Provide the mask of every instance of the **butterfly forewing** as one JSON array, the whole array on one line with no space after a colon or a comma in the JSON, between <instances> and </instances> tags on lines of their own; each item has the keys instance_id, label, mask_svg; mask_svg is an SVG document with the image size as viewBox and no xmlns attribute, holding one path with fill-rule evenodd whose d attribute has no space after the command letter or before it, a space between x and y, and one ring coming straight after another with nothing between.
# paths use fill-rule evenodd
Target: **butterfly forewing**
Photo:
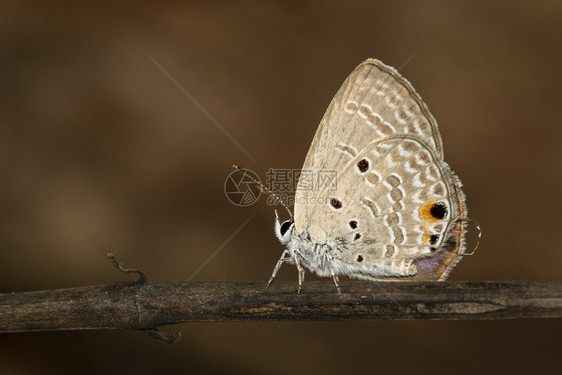
<instances>
[{"instance_id":1,"label":"butterfly forewing","mask_svg":"<svg viewBox=\"0 0 562 375\"><path fill-rule=\"evenodd\" d=\"M368 59L358 66L345 81L332 101L318 128L304 163L303 170L316 172L321 170L326 171L340 169L348 160L348 156L354 156L371 142L398 135L410 135L418 137L433 150L437 158L443 159L442 143L436 121L421 98L409 82L394 69L375 59ZM297 189L295 210L295 223L298 231L309 216L309 198L321 193L322 185L317 189Z\"/></svg>"}]
</instances>

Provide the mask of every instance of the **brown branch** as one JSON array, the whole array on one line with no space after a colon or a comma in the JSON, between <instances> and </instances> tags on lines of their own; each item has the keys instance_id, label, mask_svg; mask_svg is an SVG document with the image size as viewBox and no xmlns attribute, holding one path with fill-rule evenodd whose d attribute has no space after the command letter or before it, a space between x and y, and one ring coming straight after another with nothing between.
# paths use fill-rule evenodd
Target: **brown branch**
<instances>
[{"instance_id":1,"label":"brown branch","mask_svg":"<svg viewBox=\"0 0 562 375\"><path fill-rule=\"evenodd\" d=\"M352 281L342 283L342 295L338 296L331 281L305 282L302 295L296 296L296 282L275 282L268 293L264 290L265 282L207 281L183 283L159 282L131 282L108 285L7 294L0 294L0 332L93 329L132 329L151 330L151 336L159 335L153 328L164 325L198 321L212 322L225 321L304 320L437 319L562 318L562 281L494 281L470 282L379 283Z\"/></svg>"}]
</instances>

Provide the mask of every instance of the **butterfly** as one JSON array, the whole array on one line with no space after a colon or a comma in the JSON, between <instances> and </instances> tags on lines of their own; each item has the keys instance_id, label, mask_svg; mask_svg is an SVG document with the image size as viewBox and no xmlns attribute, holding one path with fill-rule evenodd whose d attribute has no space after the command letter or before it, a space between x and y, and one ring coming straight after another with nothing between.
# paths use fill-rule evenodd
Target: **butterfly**
<instances>
[{"instance_id":1,"label":"butterfly","mask_svg":"<svg viewBox=\"0 0 562 375\"><path fill-rule=\"evenodd\" d=\"M442 141L435 118L411 84L395 69L375 59L367 59L349 75L331 102L317 130L301 170L315 176L332 175L336 181L318 178L311 189L311 181L299 180L295 196L294 218L281 222L276 212L274 232L285 248L267 285L269 286L283 263L295 265L298 270L299 294L302 287L306 269L322 277L332 277L339 294L339 277L343 275L353 278L377 281L420 281L445 280L465 252L465 237L467 230L467 209L461 182L444 160Z\"/></svg>"}]
</instances>

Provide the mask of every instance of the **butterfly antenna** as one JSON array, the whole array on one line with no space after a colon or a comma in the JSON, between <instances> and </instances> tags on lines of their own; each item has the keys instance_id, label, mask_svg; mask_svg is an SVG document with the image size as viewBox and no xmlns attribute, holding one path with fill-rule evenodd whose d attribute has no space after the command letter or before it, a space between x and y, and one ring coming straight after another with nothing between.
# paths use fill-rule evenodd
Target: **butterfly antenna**
<instances>
[{"instance_id":1,"label":"butterfly antenna","mask_svg":"<svg viewBox=\"0 0 562 375\"><path fill-rule=\"evenodd\" d=\"M278 195L272 192L266 187L258 180L257 180L252 176L248 174L246 174L247 169L244 168L236 164L233 164L233 168L237 169L238 170L244 171L246 177L247 177L254 182L259 185L261 191L275 198L277 202L283 206L289 215L292 222L294 222L293 215L289 208L288 207L281 199Z\"/></svg>"}]
</instances>

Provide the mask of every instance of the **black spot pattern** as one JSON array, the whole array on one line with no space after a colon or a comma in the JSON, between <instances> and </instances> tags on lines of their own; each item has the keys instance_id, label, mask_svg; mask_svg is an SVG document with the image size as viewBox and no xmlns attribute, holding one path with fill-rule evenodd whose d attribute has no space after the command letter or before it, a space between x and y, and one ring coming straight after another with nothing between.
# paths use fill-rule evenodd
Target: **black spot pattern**
<instances>
[{"instance_id":1,"label":"black spot pattern","mask_svg":"<svg viewBox=\"0 0 562 375\"><path fill-rule=\"evenodd\" d=\"M336 198L332 198L330 201L331 206L336 209L338 210L342 208L342 202Z\"/></svg>"},{"instance_id":2,"label":"black spot pattern","mask_svg":"<svg viewBox=\"0 0 562 375\"><path fill-rule=\"evenodd\" d=\"M357 167L359 171L363 173L367 171L369 167L369 163L366 159L362 159L357 163Z\"/></svg>"},{"instance_id":3,"label":"black spot pattern","mask_svg":"<svg viewBox=\"0 0 562 375\"><path fill-rule=\"evenodd\" d=\"M430 211L430 215L434 218L440 220L446 218L448 213L447 208L443 203L436 203L431 207Z\"/></svg>"},{"instance_id":4,"label":"black spot pattern","mask_svg":"<svg viewBox=\"0 0 562 375\"><path fill-rule=\"evenodd\" d=\"M439 239L439 235L435 234L434 234L432 235L431 235L429 239L429 243L432 245L435 245Z\"/></svg>"}]
</instances>

